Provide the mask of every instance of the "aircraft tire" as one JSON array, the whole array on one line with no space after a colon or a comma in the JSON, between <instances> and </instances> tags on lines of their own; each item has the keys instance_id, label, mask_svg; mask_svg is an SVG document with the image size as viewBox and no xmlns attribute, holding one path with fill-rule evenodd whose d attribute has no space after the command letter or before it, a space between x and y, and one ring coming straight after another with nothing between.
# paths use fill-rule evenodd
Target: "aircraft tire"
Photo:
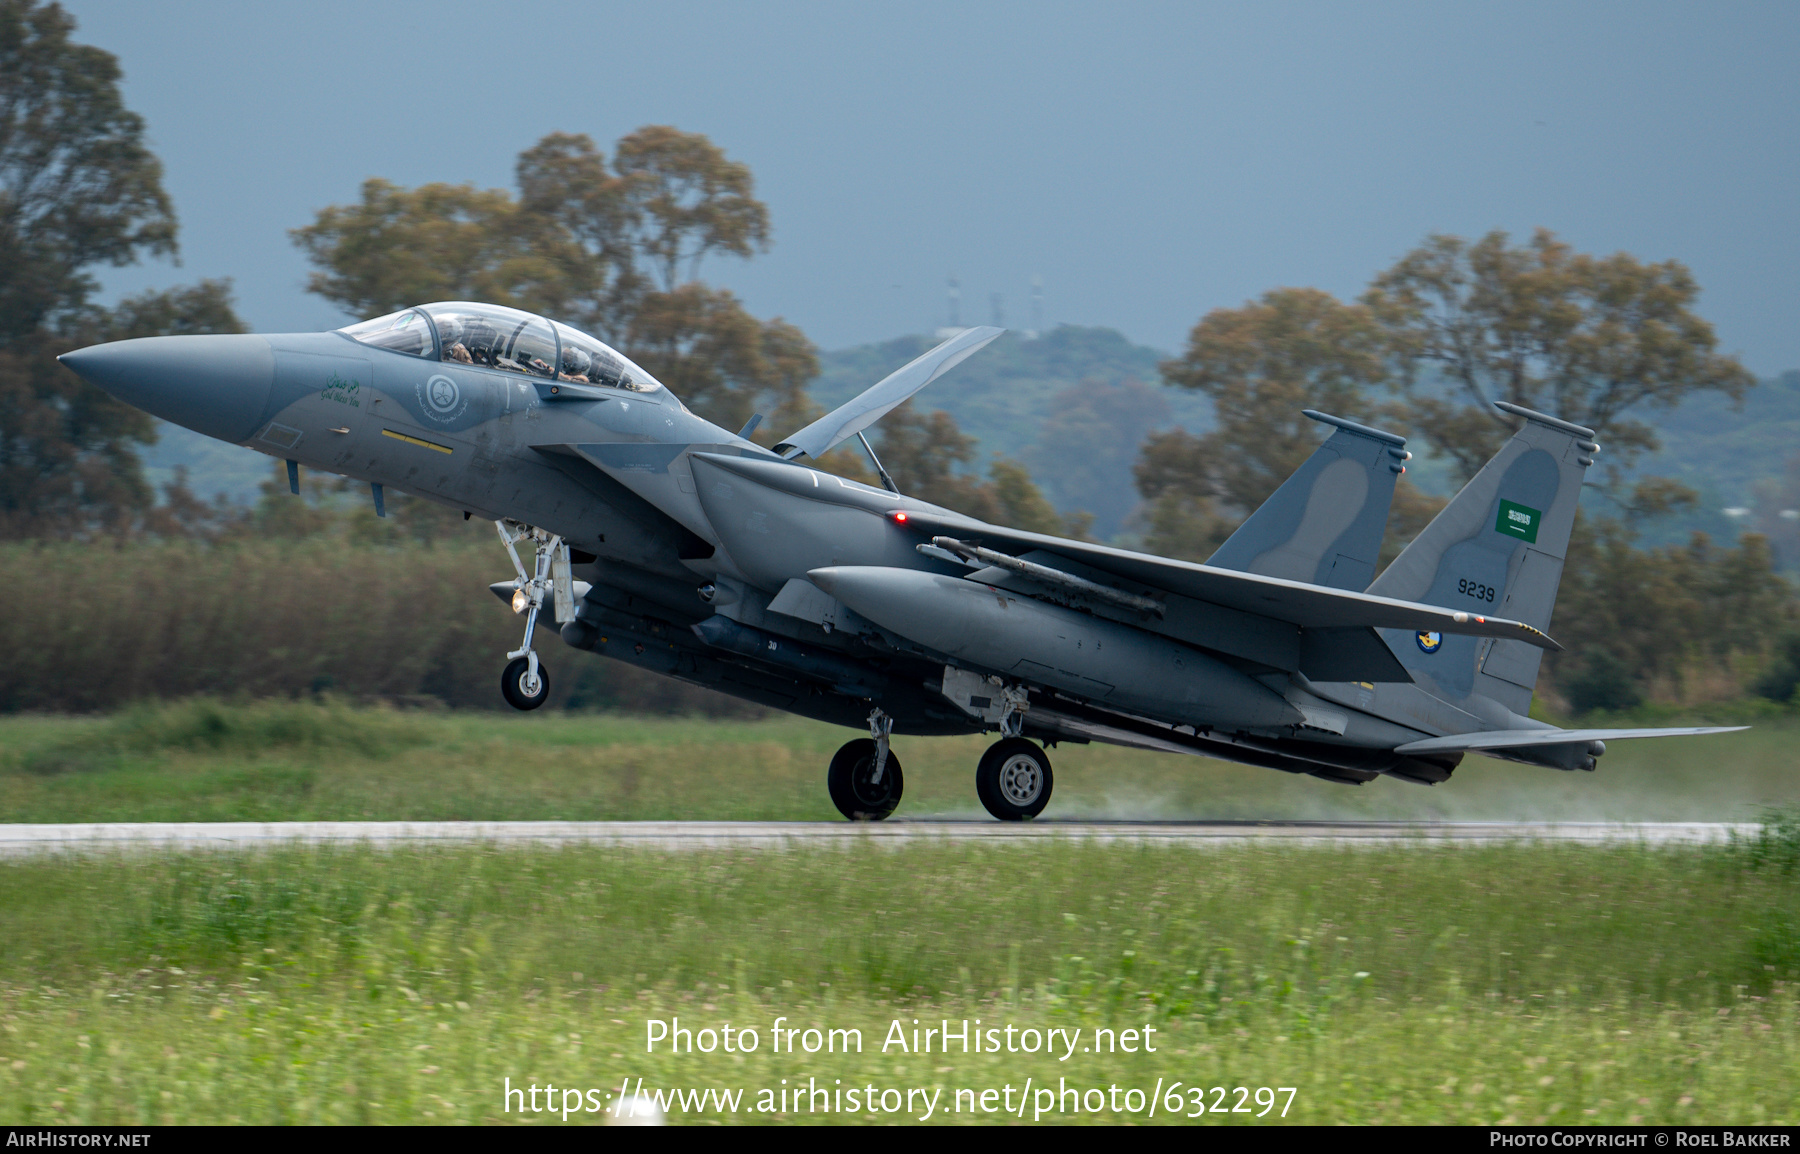
<instances>
[{"instance_id":1,"label":"aircraft tire","mask_svg":"<svg viewBox=\"0 0 1800 1154\"><path fill-rule=\"evenodd\" d=\"M976 772L977 795L991 816L1003 821L1022 821L1038 816L1046 807L1052 792L1054 776L1046 752L1035 744L1022 738L1008 738L994 744L982 756Z\"/></svg>"},{"instance_id":2,"label":"aircraft tire","mask_svg":"<svg viewBox=\"0 0 1800 1154\"><path fill-rule=\"evenodd\" d=\"M548 671L540 660L538 667L538 681L535 694L529 692L525 683L529 670L528 658L521 657L513 660L506 666L501 679L501 690L506 701L516 709L523 711L534 710L544 703L548 696Z\"/></svg>"},{"instance_id":3,"label":"aircraft tire","mask_svg":"<svg viewBox=\"0 0 1800 1154\"><path fill-rule=\"evenodd\" d=\"M903 792L904 784L900 761L891 748L880 784L871 783L876 749L873 739L863 738L848 742L836 752L830 764L827 777L828 789L833 803L846 818L852 821L876 821L885 819L897 808Z\"/></svg>"}]
</instances>

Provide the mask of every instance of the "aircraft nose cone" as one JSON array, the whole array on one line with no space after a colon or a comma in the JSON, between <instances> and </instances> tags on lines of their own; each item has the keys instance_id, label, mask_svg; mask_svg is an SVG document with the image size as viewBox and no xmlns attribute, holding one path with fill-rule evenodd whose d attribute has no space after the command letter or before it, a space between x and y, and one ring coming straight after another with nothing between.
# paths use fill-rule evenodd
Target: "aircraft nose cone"
<instances>
[{"instance_id":1,"label":"aircraft nose cone","mask_svg":"<svg viewBox=\"0 0 1800 1154\"><path fill-rule=\"evenodd\" d=\"M185 427L225 441L247 441L257 429L272 393L275 360L269 342L261 336L232 334L141 338L92 346L59 356L60 361L80 376L128 404Z\"/></svg>"}]
</instances>

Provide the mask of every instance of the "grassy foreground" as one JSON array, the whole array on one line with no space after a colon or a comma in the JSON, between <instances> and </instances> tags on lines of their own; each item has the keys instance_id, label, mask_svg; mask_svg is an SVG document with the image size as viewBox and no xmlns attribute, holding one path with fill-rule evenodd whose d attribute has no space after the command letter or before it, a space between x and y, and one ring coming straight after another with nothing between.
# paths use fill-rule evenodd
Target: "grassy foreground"
<instances>
[{"instance_id":1,"label":"grassy foreground","mask_svg":"<svg viewBox=\"0 0 1800 1154\"><path fill-rule=\"evenodd\" d=\"M0 717L0 820L15 822L341 819L837 819L824 790L824 767L852 731L784 716L760 721L543 713L528 715L428 712L275 701L245 706L195 700L98 718ZM1596 773L1563 773L1470 756L1450 782L1429 789L1385 778L1357 788L1203 759L1098 746L1062 745L1051 753L1057 778L1049 818L1355 818L1753 820L1764 807L1800 803L1794 751L1800 723L1778 716L1743 734L1615 743ZM973 767L989 738L901 738L894 743L908 782L899 818L984 817L973 794Z\"/></svg>"},{"instance_id":2,"label":"grassy foreground","mask_svg":"<svg viewBox=\"0 0 1800 1154\"><path fill-rule=\"evenodd\" d=\"M739 1113L676 1109L674 1120L763 1121L757 1091L803 1083L942 1092L932 1122L1017 1120L1015 1115L952 1110L956 1090L1053 1087L1141 1092L1107 1109L1045 1114L1044 1121L1171 1121L1167 1095L1153 1120L1145 1096L1155 1087L1296 1087L1288 1122L1792 1123L1800 1109L1800 903L1795 902L1795 831L1778 829L1757 846L1703 851L1550 847L1361 850L1104 848L1087 844L939 845L761 854L462 848L388 853L291 849L266 853L0 862L0 1123L562 1121L559 1114L506 1112L503 1085L595 1089L597 1106L627 1078L646 1087L744 1090ZM947 1019L1038 1030L1154 1027L1156 1054L881 1052L891 1023ZM646 1020L680 1017L682 1027L756 1027L760 1047L749 1055L645 1053ZM772 1053L770 1025L784 1015L788 1026L862 1030L861 1053ZM872 1116L902 1122L926 1111L896 1092ZM853 1121L871 1112L809 1114L785 1103L787 1120ZM1249 1122L1255 1114L1213 1113L1206 1123Z\"/></svg>"}]
</instances>

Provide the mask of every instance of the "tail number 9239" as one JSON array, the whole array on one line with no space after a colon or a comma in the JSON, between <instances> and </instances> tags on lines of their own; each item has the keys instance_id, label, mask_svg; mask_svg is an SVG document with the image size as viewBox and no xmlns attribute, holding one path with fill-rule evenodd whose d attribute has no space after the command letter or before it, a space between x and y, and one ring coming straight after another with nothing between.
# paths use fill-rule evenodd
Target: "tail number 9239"
<instances>
[{"instance_id":1,"label":"tail number 9239","mask_svg":"<svg viewBox=\"0 0 1800 1154\"><path fill-rule=\"evenodd\" d=\"M1479 601L1494 603L1496 596L1496 591L1494 587L1465 579L1458 579L1458 592Z\"/></svg>"}]
</instances>

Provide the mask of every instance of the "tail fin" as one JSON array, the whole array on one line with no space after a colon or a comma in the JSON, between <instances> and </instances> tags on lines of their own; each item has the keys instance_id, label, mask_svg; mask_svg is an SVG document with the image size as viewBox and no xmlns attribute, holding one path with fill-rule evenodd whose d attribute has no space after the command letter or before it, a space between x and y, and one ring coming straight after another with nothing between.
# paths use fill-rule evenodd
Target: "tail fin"
<instances>
[{"instance_id":1,"label":"tail fin","mask_svg":"<svg viewBox=\"0 0 1800 1154\"><path fill-rule=\"evenodd\" d=\"M1312 410L1303 410L1307 417L1338 428L1293 475L1238 528L1206 563L1212 566L1362 592L1373 578L1397 480L1411 454L1404 451L1405 438Z\"/></svg>"},{"instance_id":2,"label":"tail fin","mask_svg":"<svg viewBox=\"0 0 1800 1154\"><path fill-rule=\"evenodd\" d=\"M1548 632L1584 476L1598 448L1591 430L1504 402L1498 408L1524 419L1524 425L1366 591L1374 594L1518 620ZM1420 686L1449 701L1485 696L1520 716L1527 715L1542 651L1517 641L1381 630L1383 637Z\"/></svg>"}]
</instances>

